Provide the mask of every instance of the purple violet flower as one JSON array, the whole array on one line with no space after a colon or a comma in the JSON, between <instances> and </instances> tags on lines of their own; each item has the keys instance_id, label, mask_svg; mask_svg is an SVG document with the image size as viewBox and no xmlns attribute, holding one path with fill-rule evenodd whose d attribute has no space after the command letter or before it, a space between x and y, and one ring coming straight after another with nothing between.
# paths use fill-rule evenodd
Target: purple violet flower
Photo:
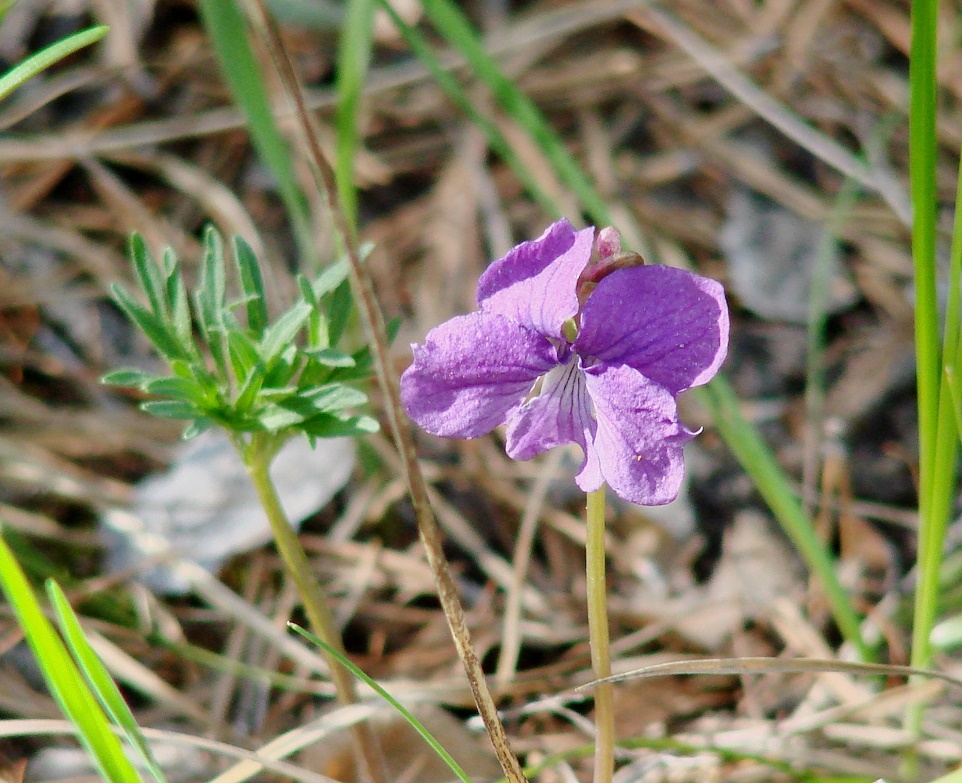
<instances>
[{"instance_id":1,"label":"purple violet flower","mask_svg":"<svg viewBox=\"0 0 962 783\"><path fill-rule=\"evenodd\" d=\"M680 422L675 398L683 391L711 380L727 353L729 319L722 286L713 280L667 266L626 266L628 255L620 255L617 233L607 228L598 233L597 260L591 261L595 231L590 227L577 232L563 219L551 225L539 239L519 245L485 271L478 282L478 311L454 318L429 331L423 346L413 345L414 361L401 378L402 400L411 418L429 433L444 437L474 438L507 423L506 452L513 459L527 460L559 444L578 443L585 455L575 481L584 492L596 491L605 481L624 500L647 505L665 504L677 496L684 474L683 445L695 435Z\"/></svg>"}]
</instances>

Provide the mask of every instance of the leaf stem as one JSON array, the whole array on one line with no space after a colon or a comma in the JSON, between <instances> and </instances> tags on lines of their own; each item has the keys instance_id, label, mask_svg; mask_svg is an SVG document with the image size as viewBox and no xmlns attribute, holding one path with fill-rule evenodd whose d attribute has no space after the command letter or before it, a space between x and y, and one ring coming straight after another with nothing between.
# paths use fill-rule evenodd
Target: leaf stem
<instances>
[{"instance_id":1,"label":"leaf stem","mask_svg":"<svg viewBox=\"0 0 962 783\"><path fill-rule=\"evenodd\" d=\"M607 611L605 532L605 484L587 495L587 540L586 551L587 607L589 630L589 641L593 668L596 679L608 678L611 674L609 629ZM594 693L596 730L595 749L594 783L610 783L613 775L615 734L614 730L613 687L610 682L597 685Z\"/></svg>"},{"instance_id":2,"label":"leaf stem","mask_svg":"<svg viewBox=\"0 0 962 783\"><path fill-rule=\"evenodd\" d=\"M255 433L247 444L236 443L270 524L275 543L288 573L293 578L312 629L320 639L345 658L346 653L325 592L313 573L307 556L284 511L269 472L270 464L275 450L271 437ZM370 783L387 783L388 777L379 743L369 724L364 722L352 726L359 769L363 769ZM355 704L358 700L354 680L350 672L336 657L325 650L325 656L330 668L331 679L336 691L338 700L343 705Z\"/></svg>"}]
</instances>

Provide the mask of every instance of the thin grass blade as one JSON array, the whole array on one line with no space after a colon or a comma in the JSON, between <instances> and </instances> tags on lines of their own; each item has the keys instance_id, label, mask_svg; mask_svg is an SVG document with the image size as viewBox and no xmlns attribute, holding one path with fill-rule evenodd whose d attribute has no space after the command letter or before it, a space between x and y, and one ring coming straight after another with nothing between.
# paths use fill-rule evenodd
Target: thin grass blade
<instances>
[{"instance_id":1,"label":"thin grass blade","mask_svg":"<svg viewBox=\"0 0 962 783\"><path fill-rule=\"evenodd\" d=\"M166 783L166 778L152 751L146 741L134 716L109 673L85 637L78 618L62 590L56 582L49 579L46 583L47 595L56 614L61 633L76 663L85 677L87 683L115 725L122 729L127 740L140 756L148 770L158 783Z\"/></svg>"},{"instance_id":2,"label":"thin grass blade","mask_svg":"<svg viewBox=\"0 0 962 783\"><path fill-rule=\"evenodd\" d=\"M109 30L109 26L99 25L94 27L75 33L35 53L0 77L0 101L27 81L69 55L103 38Z\"/></svg>"},{"instance_id":3,"label":"thin grass blade","mask_svg":"<svg viewBox=\"0 0 962 783\"><path fill-rule=\"evenodd\" d=\"M711 658L681 661L672 661L645 667L587 683L577 687L576 691L586 690L604 683L618 683L632 680L681 675L734 675L788 673L812 673L833 672L867 676L878 676L925 677L941 681L962 690L962 679L937 671L906 666L846 661L835 659L822 659L808 658L792 659L769 657L744 657L740 658Z\"/></svg>"},{"instance_id":4,"label":"thin grass blade","mask_svg":"<svg viewBox=\"0 0 962 783\"><path fill-rule=\"evenodd\" d=\"M354 161L359 142L359 110L372 47L375 0L348 0L346 18L341 30L337 72L337 108L335 114L336 144L334 166L340 202L351 227L356 233L358 220L357 191L354 181Z\"/></svg>"},{"instance_id":5,"label":"thin grass blade","mask_svg":"<svg viewBox=\"0 0 962 783\"><path fill-rule=\"evenodd\" d=\"M423 725L416 717L385 689L352 662L318 638L306 630L292 623L288 623L288 627L309 641L324 649L327 653L334 657L357 678L373 689L380 696L418 733L438 756L443 761L462 783L472 783L471 779L463 769L451 756L443 746Z\"/></svg>"},{"instance_id":6,"label":"thin grass blade","mask_svg":"<svg viewBox=\"0 0 962 783\"><path fill-rule=\"evenodd\" d=\"M45 616L25 575L5 542L0 537L0 588L10 604L52 695L66 716L78 729L80 741L90 754L103 778L111 783L140 783L139 775L125 754L118 738L112 733L109 721L81 675L60 637Z\"/></svg>"},{"instance_id":7,"label":"thin grass blade","mask_svg":"<svg viewBox=\"0 0 962 783\"><path fill-rule=\"evenodd\" d=\"M198 6L202 20L211 40L229 86L246 119L254 147L277 181L279 192L295 234L302 259L309 269L318 269L321 265L314 241L306 199L295 176L290 146L279 130L269 96L269 91L251 45L245 18L235 0L199 0Z\"/></svg>"}]
</instances>

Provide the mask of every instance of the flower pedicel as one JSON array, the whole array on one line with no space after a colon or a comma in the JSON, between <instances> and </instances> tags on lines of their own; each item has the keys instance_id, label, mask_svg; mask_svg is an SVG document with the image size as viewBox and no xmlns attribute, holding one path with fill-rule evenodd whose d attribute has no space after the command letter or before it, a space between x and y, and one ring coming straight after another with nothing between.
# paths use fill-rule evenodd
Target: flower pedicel
<instances>
[{"instance_id":1,"label":"flower pedicel","mask_svg":"<svg viewBox=\"0 0 962 783\"><path fill-rule=\"evenodd\" d=\"M729 320L723 289L718 282L672 267L627 265L614 229L601 229L596 248L594 227L576 232L567 220L559 220L534 241L522 243L491 265L478 280L478 311L449 320L428 332L424 345L413 345L414 361L401 378L402 399L411 418L429 433L444 437L474 438L507 422L506 451L511 458L525 460L560 444L577 443L585 455L575 481L586 492L596 491L606 481L622 499L653 506L675 499L684 476L683 445L695 435L680 422L675 398L683 391L711 380L727 354Z\"/></svg>"}]
</instances>

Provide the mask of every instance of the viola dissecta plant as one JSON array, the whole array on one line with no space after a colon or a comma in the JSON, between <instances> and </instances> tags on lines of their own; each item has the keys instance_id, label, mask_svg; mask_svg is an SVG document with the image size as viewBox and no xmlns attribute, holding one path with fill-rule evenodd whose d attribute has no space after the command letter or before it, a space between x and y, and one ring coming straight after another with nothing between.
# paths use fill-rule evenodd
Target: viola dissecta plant
<instances>
[{"instance_id":1,"label":"viola dissecta plant","mask_svg":"<svg viewBox=\"0 0 962 783\"><path fill-rule=\"evenodd\" d=\"M684 477L683 447L695 434L680 421L676 398L686 390L710 381L728 353L729 317L722 286L713 280L672 267L633 265L631 254L621 254L618 233L612 228L575 230L566 219L552 224L537 240L522 243L489 267L478 280L477 311L442 323L427 334L424 345L413 345L414 361L401 378L401 398L411 418L429 433L442 437L475 438L506 424L506 452L512 459L527 460L558 445L578 444L584 456L575 481L587 494L587 598L589 631L594 673L600 680L611 674L606 607L604 533L604 488L607 483L623 499L645 505L666 504L677 497ZM595 783L611 781L614 763L614 733L611 684L595 688Z\"/></svg>"}]
</instances>

